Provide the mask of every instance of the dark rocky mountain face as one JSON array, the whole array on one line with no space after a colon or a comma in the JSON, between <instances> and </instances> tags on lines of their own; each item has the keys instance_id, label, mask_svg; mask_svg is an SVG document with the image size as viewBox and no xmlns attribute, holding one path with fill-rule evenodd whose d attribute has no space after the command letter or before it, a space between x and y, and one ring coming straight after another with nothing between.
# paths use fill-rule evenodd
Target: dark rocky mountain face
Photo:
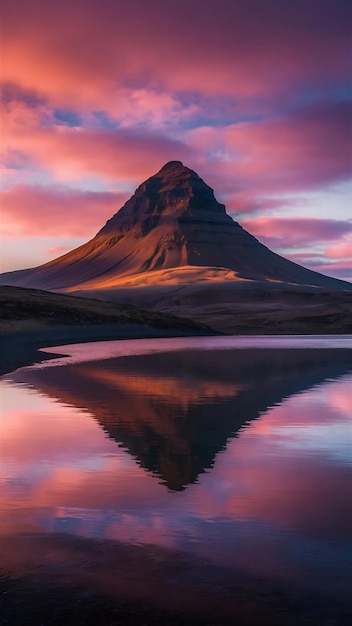
<instances>
[{"instance_id":1,"label":"dark rocky mountain face","mask_svg":"<svg viewBox=\"0 0 352 626\"><path fill-rule=\"evenodd\" d=\"M91 292L96 289L117 287L125 277L144 275L151 280L149 284L158 284L158 276L150 273L159 270L194 267L203 268L201 280L209 280L209 269L224 268L231 271L231 278L237 280L272 281L302 285L310 285L334 289L352 289L349 283L330 278L304 268L272 252L246 231L225 212L225 207L216 200L212 189L193 171L178 161L171 161L162 167L160 171L140 185L134 194L126 203L105 225L92 240L67 254L37 268L4 274L0 279L3 284L52 290L87 289ZM177 282L188 282L187 273L178 272Z\"/></svg>"},{"instance_id":2,"label":"dark rocky mountain face","mask_svg":"<svg viewBox=\"0 0 352 626\"><path fill-rule=\"evenodd\" d=\"M144 236L148 233L165 219L185 221L210 219L214 218L225 223L232 221L225 213L225 206L216 201L213 190L192 170L186 167L179 161L171 161L162 167L160 171L139 186L134 194L126 203L106 224L98 234L110 234L116 232L125 233L135 228Z\"/></svg>"},{"instance_id":3,"label":"dark rocky mountain face","mask_svg":"<svg viewBox=\"0 0 352 626\"><path fill-rule=\"evenodd\" d=\"M97 235L97 238L104 236L110 238L113 245L125 237L135 240L146 238L154 243L150 255L135 267L133 273L188 265L205 266L212 265L226 267L225 260L215 248L220 246L225 238L242 228L226 214L224 205L218 203L211 188L192 170L186 167L179 161L170 161L156 174L143 183L121 209L106 224Z\"/></svg>"}]
</instances>

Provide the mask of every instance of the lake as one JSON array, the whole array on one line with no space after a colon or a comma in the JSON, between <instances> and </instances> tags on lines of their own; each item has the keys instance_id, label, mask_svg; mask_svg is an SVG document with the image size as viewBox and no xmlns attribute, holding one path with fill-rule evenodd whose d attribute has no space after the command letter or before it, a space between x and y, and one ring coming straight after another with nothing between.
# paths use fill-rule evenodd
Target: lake
<instances>
[{"instance_id":1,"label":"lake","mask_svg":"<svg viewBox=\"0 0 352 626\"><path fill-rule=\"evenodd\" d=\"M2 573L43 590L54 588L75 589L82 599L94 593L109 601L130 603L195 623L195 619L210 619L209 624L224 623L256 624L351 624L352 611L352 336L293 337L210 337L102 342L47 349L57 357L2 377L1 480L2 502Z\"/></svg>"}]
</instances>

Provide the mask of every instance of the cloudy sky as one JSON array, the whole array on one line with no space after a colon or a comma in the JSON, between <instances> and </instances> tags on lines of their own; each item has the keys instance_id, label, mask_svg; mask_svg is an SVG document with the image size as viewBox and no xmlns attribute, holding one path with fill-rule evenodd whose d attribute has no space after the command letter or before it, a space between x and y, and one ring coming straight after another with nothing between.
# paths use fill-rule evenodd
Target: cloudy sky
<instances>
[{"instance_id":1,"label":"cloudy sky","mask_svg":"<svg viewBox=\"0 0 352 626\"><path fill-rule=\"evenodd\" d=\"M347 0L65 0L2 0L1 71L2 90L1 137L2 160L1 187L2 271L30 267L50 260L92 237L144 179L154 174L168 160L182 160L214 188L217 199L225 203L229 214L268 246L303 265L336 277L352 280L351 83L351 3Z\"/></svg>"}]
</instances>

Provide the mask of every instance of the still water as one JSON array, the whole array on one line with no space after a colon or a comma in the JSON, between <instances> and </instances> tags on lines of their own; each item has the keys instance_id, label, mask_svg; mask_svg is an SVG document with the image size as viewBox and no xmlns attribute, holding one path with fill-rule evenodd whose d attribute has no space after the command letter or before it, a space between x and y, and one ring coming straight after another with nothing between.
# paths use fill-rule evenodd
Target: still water
<instances>
[{"instance_id":1,"label":"still water","mask_svg":"<svg viewBox=\"0 0 352 626\"><path fill-rule=\"evenodd\" d=\"M68 355L2 377L1 484L3 571L13 576L47 578L67 584L78 584L107 593L142 598L162 604L186 599L189 589L195 602L198 593L217 594L229 612L234 597L243 587L260 587L262 593L283 592L317 601L348 606L352 587L352 337L313 337L201 338L121 341L53 348L48 351Z\"/></svg>"}]
</instances>

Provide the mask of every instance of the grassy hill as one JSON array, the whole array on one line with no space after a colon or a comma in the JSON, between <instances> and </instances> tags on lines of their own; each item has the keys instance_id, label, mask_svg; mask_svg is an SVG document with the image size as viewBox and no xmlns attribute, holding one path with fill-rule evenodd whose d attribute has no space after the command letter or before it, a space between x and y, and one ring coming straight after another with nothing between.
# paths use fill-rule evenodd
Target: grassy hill
<instances>
[{"instance_id":1,"label":"grassy hill","mask_svg":"<svg viewBox=\"0 0 352 626\"><path fill-rule=\"evenodd\" d=\"M2 286L0 290L0 328L1 350L0 374L11 371L16 368L50 356L43 353L38 354L37 349L41 347L80 342L114 339L178 336L213 333L209 328L190 319L183 319L177 316L150 311L128 304L120 304L18 287Z\"/></svg>"}]
</instances>

